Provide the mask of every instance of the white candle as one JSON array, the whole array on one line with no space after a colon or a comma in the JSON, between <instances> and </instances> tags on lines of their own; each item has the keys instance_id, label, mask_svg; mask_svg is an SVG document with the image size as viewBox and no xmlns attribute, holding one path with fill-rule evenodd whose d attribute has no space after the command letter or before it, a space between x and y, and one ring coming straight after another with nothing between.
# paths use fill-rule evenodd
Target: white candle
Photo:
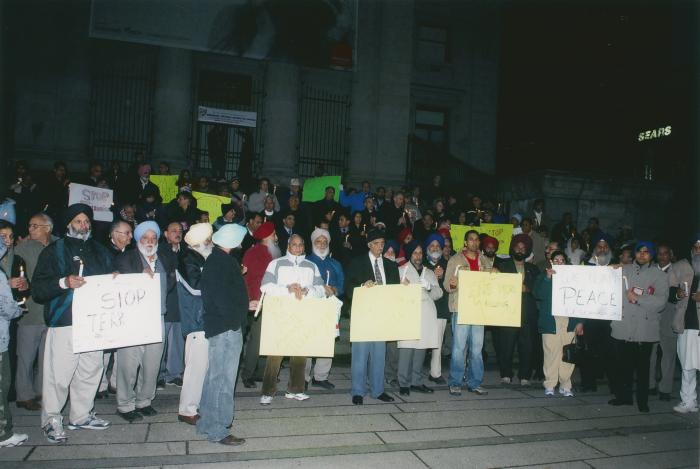
<instances>
[{"instance_id":1,"label":"white candle","mask_svg":"<svg viewBox=\"0 0 700 469\"><path fill-rule=\"evenodd\" d=\"M690 292L689 291L689 287L688 282L684 282L684 290L686 294L686 296L689 296Z\"/></svg>"},{"instance_id":2,"label":"white candle","mask_svg":"<svg viewBox=\"0 0 700 469\"><path fill-rule=\"evenodd\" d=\"M83 272L84 266L82 259L80 259L79 262L79 271L78 276L81 277L83 276Z\"/></svg>"},{"instance_id":3,"label":"white candle","mask_svg":"<svg viewBox=\"0 0 700 469\"><path fill-rule=\"evenodd\" d=\"M327 270L326 273L327 273L326 280L326 284L328 287L329 283L330 275L330 271Z\"/></svg>"},{"instance_id":4,"label":"white candle","mask_svg":"<svg viewBox=\"0 0 700 469\"><path fill-rule=\"evenodd\" d=\"M263 302L265 296L265 292L263 292L258 302L258 304L255 311L254 316L255 317L257 318L260 312Z\"/></svg>"},{"instance_id":5,"label":"white candle","mask_svg":"<svg viewBox=\"0 0 700 469\"><path fill-rule=\"evenodd\" d=\"M625 285L626 290L629 290L628 280L626 276L623 276L623 278Z\"/></svg>"}]
</instances>

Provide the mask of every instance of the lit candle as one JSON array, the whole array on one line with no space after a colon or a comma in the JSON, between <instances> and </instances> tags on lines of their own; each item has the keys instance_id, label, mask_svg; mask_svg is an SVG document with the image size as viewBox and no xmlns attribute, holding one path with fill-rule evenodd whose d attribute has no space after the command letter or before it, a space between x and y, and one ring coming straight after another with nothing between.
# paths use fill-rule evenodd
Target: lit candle
<instances>
[{"instance_id":1,"label":"lit candle","mask_svg":"<svg viewBox=\"0 0 700 469\"><path fill-rule=\"evenodd\" d=\"M345 243L348 243L349 234L346 234L345 241Z\"/></svg>"},{"instance_id":2,"label":"lit candle","mask_svg":"<svg viewBox=\"0 0 700 469\"><path fill-rule=\"evenodd\" d=\"M363 224L363 232L367 231L366 230L366 224Z\"/></svg>"},{"instance_id":3,"label":"lit candle","mask_svg":"<svg viewBox=\"0 0 700 469\"><path fill-rule=\"evenodd\" d=\"M625 285L626 290L629 290L628 280L626 276L623 276L623 278Z\"/></svg>"},{"instance_id":4,"label":"lit candle","mask_svg":"<svg viewBox=\"0 0 700 469\"><path fill-rule=\"evenodd\" d=\"M25 278L25 275L24 266L20 264L19 268L20 272L19 274L20 278Z\"/></svg>"},{"instance_id":5,"label":"lit candle","mask_svg":"<svg viewBox=\"0 0 700 469\"><path fill-rule=\"evenodd\" d=\"M327 274L326 279L326 283L327 287L329 285L330 275L330 271L328 270L326 272Z\"/></svg>"},{"instance_id":6,"label":"lit candle","mask_svg":"<svg viewBox=\"0 0 700 469\"><path fill-rule=\"evenodd\" d=\"M83 259L79 259L79 271L78 276L81 277L83 276L84 264L82 260Z\"/></svg>"}]
</instances>

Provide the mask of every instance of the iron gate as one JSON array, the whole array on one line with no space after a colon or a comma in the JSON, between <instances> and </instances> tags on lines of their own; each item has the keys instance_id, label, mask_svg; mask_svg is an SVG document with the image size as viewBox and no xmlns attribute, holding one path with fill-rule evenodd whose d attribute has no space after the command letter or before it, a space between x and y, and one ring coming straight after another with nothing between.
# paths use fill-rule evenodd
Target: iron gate
<instances>
[{"instance_id":1,"label":"iron gate","mask_svg":"<svg viewBox=\"0 0 700 469\"><path fill-rule=\"evenodd\" d=\"M297 174L302 177L311 177L325 174L332 175L344 175L347 169L347 161L350 148L350 117L351 99L350 92L344 93L340 92L334 93L302 83L298 119Z\"/></svg>"},{"instance_id":2,"label":"iron gate","mask_svg":"<svg viewBox=\"0 0 700 469\"><path fill-rule=\"evenodd\" d=\"M154 47L111 41L94 40L92 44L89 143L88 152L90 159L105 162L109 161L132 162L136 152L151 153L153 136L153 108L155 88L158 49Z\"/></svg>"}]
</instances>

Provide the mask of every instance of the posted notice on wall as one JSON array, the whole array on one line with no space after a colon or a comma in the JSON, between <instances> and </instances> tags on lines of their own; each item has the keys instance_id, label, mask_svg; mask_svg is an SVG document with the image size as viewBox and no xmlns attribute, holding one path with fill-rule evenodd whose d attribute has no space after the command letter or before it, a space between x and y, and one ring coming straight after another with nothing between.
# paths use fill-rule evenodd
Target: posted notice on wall
<instances>
[{"instance_id":1,"label":"posted notice on wall","mask_svg":"<svg viewBox=\"0 0 700 469\"><path fill-rule=\"evenodd\" d=\"M256 127L257 117L257 112L232 110L216 108L205 106L198 106L198 121L211 123L245 127Z\"/></svg>"},{"instance_id":2,"label":"posted notice on wall","mask_svg":"<svg viewBox=\"0 0 700 469\"><path fill-rule=\"evenodd\" d=\"M74 290L72 307L73 321L73 352L77 353L162 342L161 297L159 274L150 275L141 273L139 274L119 274L114 279L111 274L85 277L86 283L81 287Z\"/></svg>"},{"instance_id":3,"label":"posted notice on wall","mask_svg":"<svg viewBox=\"0 0 700 469\"><path fill-rule=\"evenodd\" d=\"M552 276L552 315L560 316L607 320L620 320L622 308L622 268L583 266L554 266L555 272Z\"/></svg>"},{"instance_id":4,"label":"posted notice on wall","mask_svg":"<svg viewBox=\"0 0 700 469\"><path fill-rule=\"evenodd\" d=\"M82 203L92 207L94 214L94 220L100 221L113 222L113 213L110 211L113 204L113 190L101 188L74 183L70 183L69 188L69 199L68 204Z\"/></svg>"}]
</instances>

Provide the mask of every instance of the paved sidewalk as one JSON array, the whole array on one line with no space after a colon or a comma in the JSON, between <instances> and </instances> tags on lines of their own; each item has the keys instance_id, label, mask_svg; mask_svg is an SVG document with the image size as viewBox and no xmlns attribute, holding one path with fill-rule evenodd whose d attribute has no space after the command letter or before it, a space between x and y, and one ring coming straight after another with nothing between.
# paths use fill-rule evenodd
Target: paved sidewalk
<instances>
[{"instance_id":1,"label":"paved sidewalk","mask_svg":"<svg viewBox=\"0 0 700 469\"><path fill-rule=\"evenodd\" d=\"M481 397L466 392L460 397L451 397L443 385L433 395L412 394L406 397L393 393L396 402L388 405L367 397L363 406L351 405L349 371L346 366L333 369L330 380L337 385L334 393L310 388L311 399L304 402L288 401L279 393L270 407L259 406L259 392L251 392L239 384L233 433L247 439L246 445L231 448L201 440L192 426L177 422L178 388L171 386L159 393L153 404L160 414L130 425L115 415L115 398L97 401L97 413L113 422L112 428L104 431L69 431L69 444L56 446L47 442L39 426L39 413L12 408L17 432L29 433L31 439L22 447L0 450L0 467L8 469L16 467L47 468L145 467L266 468L274 467L337 468L383 467L400 469L432 467L437 468L545 467L550 468L645 468L698 467L698 414L678 415L671 410L678 401L663 403L652 397L650 414L641 414L632 406L612 407L607 404L609 396L605 386L597 393L580 394L573 398L544 398L542 389L534 384L531 388L488 386L499 381L495 371L487 371L486 384L490 395ZM287 369L282 371L280 387L285 390Z\"/></svg>"}]
</instances>

